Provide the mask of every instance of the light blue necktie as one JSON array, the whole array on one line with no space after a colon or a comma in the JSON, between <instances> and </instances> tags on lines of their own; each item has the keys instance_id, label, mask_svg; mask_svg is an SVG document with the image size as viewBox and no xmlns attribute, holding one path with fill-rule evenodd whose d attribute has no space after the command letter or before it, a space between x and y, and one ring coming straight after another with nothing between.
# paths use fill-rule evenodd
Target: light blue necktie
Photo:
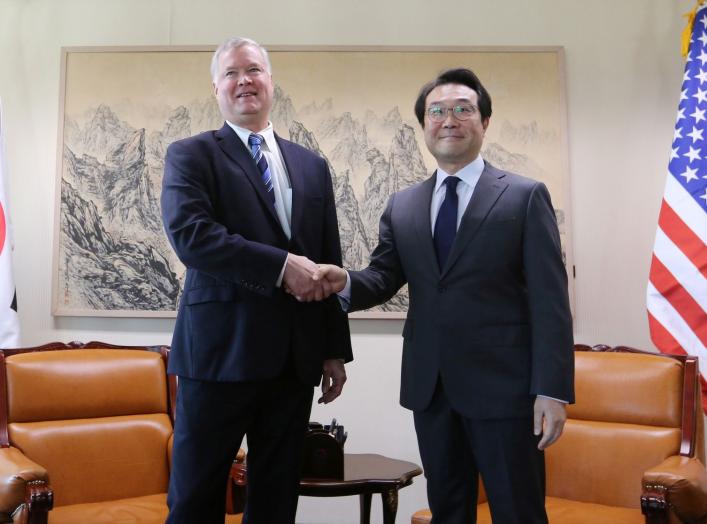
<instances>
[{"instance_id":1,"label":"light blue necktie","mask_svg":"<svg viewBox=\"0 0 707 524\"><path fill-rule=\"evenodd\" d=\"M275 204L275 197L270 169L266 159L263 154L261 147L264 141L264 138L258 134L253 133L249 135L248 142L251 149L251 154L257 165L261 173L261 177L265 186L272 203Z\"/></svg>"},{"instance_id":2,"label":"light blue necktie","mask_svg":"<svg viewBox=\"0 0 707 524\"><path fill-rule=\"evenodd\" d=\"M461 180L456 176L448 176L443 182L446 186L446 191L445 198L439 210L435 224L434 235L434 242L439 268L442 271L446 262L456 234L457 226L458 204L458 198L456 190L457 183Z\"/></svg>"}]
</instances>

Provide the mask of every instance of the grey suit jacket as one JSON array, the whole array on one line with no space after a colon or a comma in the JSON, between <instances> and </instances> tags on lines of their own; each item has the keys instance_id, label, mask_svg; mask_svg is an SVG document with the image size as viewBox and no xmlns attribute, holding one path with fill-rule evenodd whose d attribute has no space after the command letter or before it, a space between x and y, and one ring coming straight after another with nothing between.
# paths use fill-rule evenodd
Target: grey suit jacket
<instances>
[{"instance_id":1,"label":"grey suit jacket","mask_svg":"<svg viewBox=\"0 0 707 524\"><path fill-rule=\"evenodd\" d=\"M436 176L393 195L380 221L379 242L366 269L351 272L351 310L364 309L388 300L405 283L409 284L410 305L403 333L401 404L409 409L422 410L429 404L439 378L453 407L468 417L487 418L529 416L537 394L574 402L573 378L574 370L572 325L567 288L567 277L563 263L556 220L548 191L542 183L497 169L487 162L462 220L445 267L439 268L435 257L429 211Z\"/></svg>"}]
</instances>

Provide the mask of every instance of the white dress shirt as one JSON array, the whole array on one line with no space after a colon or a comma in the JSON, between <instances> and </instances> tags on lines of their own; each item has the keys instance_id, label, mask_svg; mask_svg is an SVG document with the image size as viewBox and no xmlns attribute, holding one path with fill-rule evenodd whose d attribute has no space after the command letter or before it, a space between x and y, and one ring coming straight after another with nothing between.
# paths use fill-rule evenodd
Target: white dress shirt
<instances>
[{"instance_id":1,"label":"white dress shirt","mask_svg":"<svg viewBox=\"0 0 707 524\"><path fill-rule=\"evenodd\" d=\"M456 188L458 198L457 231L465 211L472 196L474 190L484 168L484 162L480 154L475 160L465 166L454 175L450 175L439 167L436 172L436 181L433 193L430 207L431 229L434 235L436 220L441 206L445 198L447 188L444 184L445 179L449 176L457 176L460 180Z\"/></svg>"},{"instance_id":2,"label":"white dress shirt","mask_svg":"<svg viewBox=\"0 0 707 524\"><path fill-rule=\"evenodd\" d=\"M269 122L267 127L257 133L264 138L264 143L260 146L270 169L272 180L275 199L275 210L281 225L288 239L291 239L291 226L292 192L290 181L285 164L275 138L272 124ZM248 142L248 138L253 132L227 121L227 124L236 132L238 136L250 152L250 146Z\"/></svg>"}]
</instances>

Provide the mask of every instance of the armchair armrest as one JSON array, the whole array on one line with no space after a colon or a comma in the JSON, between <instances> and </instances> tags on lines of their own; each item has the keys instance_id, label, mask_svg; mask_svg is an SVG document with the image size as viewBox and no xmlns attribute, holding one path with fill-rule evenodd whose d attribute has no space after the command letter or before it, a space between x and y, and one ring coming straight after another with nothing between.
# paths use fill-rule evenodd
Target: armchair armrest
<instances>
[{"instance_id":1,"label":"armchair armrest","mask_svg":"<svg viewBox=\"0 0 707 524\"><path fill-rule=\"evenodd\" d=\"M681 456L671 456L658 465L646 471L643 476L642 485L641 507L648 523L656 523L667 522L669 511L673 512L680 519L687 522L707 522L707 471L702 463L698 459Z\"/></svg>"},{"instance_id":2,"label":"armchair armrest","mask_svg":"<svg viewBox=\"0 0 707 524\"><path fill-rule=\"evenodd\" d=\"M38 506L50 510L53 504L53 494L48 486L48 475L46 469L26 457L19 449L12 447L0 448L0 516L5 518L14 513L16 509L26 503L27 505Z\"/></svg>"}]
</instances>

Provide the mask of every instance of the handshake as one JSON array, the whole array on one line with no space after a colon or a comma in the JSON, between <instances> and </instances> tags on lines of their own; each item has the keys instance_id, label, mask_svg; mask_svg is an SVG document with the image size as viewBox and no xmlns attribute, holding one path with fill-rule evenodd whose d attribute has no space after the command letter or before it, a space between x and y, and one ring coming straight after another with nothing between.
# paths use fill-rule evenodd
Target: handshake
<instances>
[{"instance_id":1,"label":"handshake","mask_svg":"<svg viewBox=\"0 0 707 524\"><path fill-rule=\"evenodd\" d=\"M306 257L289 253L283 275L282 286L286 292L292 295L300 302L320 301L341 290L346 286L347 274L345 270L337 266L328 264L317 264Z\"/></svg>"}]
</instances>

